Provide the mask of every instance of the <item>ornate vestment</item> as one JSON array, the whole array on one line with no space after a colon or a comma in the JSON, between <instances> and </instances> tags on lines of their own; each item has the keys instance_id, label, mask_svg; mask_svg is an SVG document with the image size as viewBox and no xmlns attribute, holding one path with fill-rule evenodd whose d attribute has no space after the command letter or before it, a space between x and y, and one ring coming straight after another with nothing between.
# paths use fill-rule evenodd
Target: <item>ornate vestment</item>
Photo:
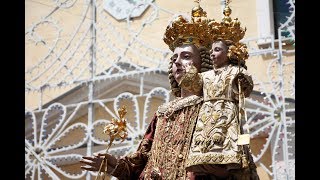
<instances>
[{"instance_id":1,"label":"ornate vestment","mask_svg":"<svg viewBox=\"0 0 320 180\"><path fill-rule=\"evenodd\" d=\"M135 153L119 159L116 167L112 174L112 175L121 179L165 179L167 180L186 179L187 175L185 168L185 161L188 155L192 135L198 115L199 110L202 102L202 98L195 95L184 98L178 98L170 102L159 107L157 112L148 129L138 149Z\"/></svg>"},{"instance_id":2,"label":"ornate vestment","mask_svg":"<svg viewBox=\"0 0 320 180\"><path fill-rule=\"evenodd\" d=\"M241 130L241 126L238 117L238 95L239 97L238 89L234 80L239 72L239 68L237 66L229 65L218 69L205 72L201 74L203 82L203 92L204 102L199 112L198 121L197 119L196 128L192 140L189 156L186 162L186 167L190 170L195 172L198 170L197 165L204 164L226 164L227 169L237 169L242 167L242 157L244 153L242 146L237 145L237 141ZM244 94L247 96L251 93L253 86L252 80L245 69L241 67L241 70L251 87L243 87L245 90Z\"/></svg>"},{"instance_id":3,"label":"ornate vestment","mask_svg":"<svg viewBox=\"0 0 320 180\"><path fill-rule=\"evenodd\" d=\"M202 77L204 98L194 95L184 98L178 98L170 102L159 107L157 112L151 122L147 131L136 152L127 156L120 158L112 175L120 179L161 179L165 180L188 179L209 179L217 176L225 177L229 180L239 179L244 180L258 180L255 164L249 151L248 147L238 146L237 143L238 136L241 130L238 118L238 92L234 80L238 72L238 68L230 65L218 70L214 70L199 74ZM251 83L251 87L244 88L246 97L252 90L252 81L250 76L242 69L245 78L248 78ZM224 137L221 144L213 143L213 135L217 133ZM241 168L244 154L249 164L249 168Z\"/></svg>"}]
</instances>

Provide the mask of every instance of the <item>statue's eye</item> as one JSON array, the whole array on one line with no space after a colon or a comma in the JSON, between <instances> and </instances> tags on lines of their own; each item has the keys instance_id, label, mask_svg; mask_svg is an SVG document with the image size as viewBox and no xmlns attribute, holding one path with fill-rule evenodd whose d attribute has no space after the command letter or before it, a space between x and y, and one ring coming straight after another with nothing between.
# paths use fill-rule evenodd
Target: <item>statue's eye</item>
<instances>
[{"instance_id":1,"label":"statue's eye","mask_svg":"<svg viewBox=\"0 0 320 180\"><path fill-rule=\"evenodd\" d=\"M176 57L172 57L170 58L173 63L175 62L177 58Z\"/></svg>"}]
</instances>

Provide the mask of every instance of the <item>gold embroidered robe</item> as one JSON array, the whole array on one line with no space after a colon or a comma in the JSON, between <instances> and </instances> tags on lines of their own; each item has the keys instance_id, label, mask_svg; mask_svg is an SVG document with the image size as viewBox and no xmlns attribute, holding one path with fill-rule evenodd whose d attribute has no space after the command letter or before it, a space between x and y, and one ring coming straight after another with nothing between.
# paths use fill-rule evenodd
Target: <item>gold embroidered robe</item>
<instances>
[{"instance_id":1,"label":"gold embroidered robe","mask_svg":"<svg viewBox=\"0 0 320 180\"><path fill-rule=\"evenodd\" d=\"M227 84L226 88L223 90L218 87L210 92L210 90L204 91L204 97L207 105L203 105L202 98L196 96L192 96L185 98L179 98L164 105L160 106L136 152L119 159L116 167L112 174L119 179L208 179L214 179L218 175L224 176L226 180L259 180L253 160L249 149L245 145L244 150L249 162L249 168L228 171L225 177L224 166L216 166L215 162L221 162L220 159L228 158L228 155L224 155L213 161L210 157L201 161L204 164L195 164L192 158L196 157L194 153L196 138L201 133L194 131L197 127L199 131L200 119L204 116L198 116L199 108L202 115L211 112L205 111L207 107L215 107L225 114L220 116L221 120L220 124L227 125L225 128L217 126L215 132L223 132L228 134L228 141L232 141L231 151L234 155L236 164L240 166L241 160L239 157L243 150L235 146L236 139L238 134L236 130L239 124L233 122L236 122L237 105L233 102L225 100L230 97L237 101L237 91L232 82L235 75L235 67L228 66L229 71L225 71L225 73L217 72L208 72L201 75L204 85L204 90L206 90L206 86L215 86L215 81L210 80L213 75L217 77L216 81L218 81L217 85L220 86ZM252 87L246 87L245 93L246 97L252 91ZM210 99L213 97L218 97L227 98L223 100ZM245 77L252 78L245 73ZM193 149L189 149L192 142ZM222 108L224 103L227 108ZM234 111L229 115L230 111ZM234 149L239 150L233 152Z\"/></svg>"},{"instance_id":2,"label":"gold embroidered robe","mask_svg":"<svg viewBox=\"0 0 320 180\"><path fill-rule=\"evenodd\" d=\"M153 120L140 144L138 149L135 153L119 159L116 167L112 174L114 176L120 179L162 179L167 180L186 179L187 175L185 168L185 161L188 155L191 138L203 98L195 95L183 98L178 98L170 102L159 107Z\"/></svg>"},{"instance_id":3,"label":"gold embroidered robe","mask_svg":"<svg viewBox=\"0 0 320 180\"><path fill-rule=\"evenodd\" d=\"M225 164L227 169L239 169L242 165L242 155L245 154L242 146L237 145L238 137L242 129L238 117L238 95L239 97L238 89L235 82L235 78L239 71L238 66L228 65L227 66L214 70L208 71L200 74L203 82L203 91L204 103L200 109L198 118L190 149L190 152L186 164L187 170L196 172L198 171L202 171L199 165ZM245 88L243 85L244 94L247 98L253 89L253 83L251 77L243 67L241 71L248 82Z\"/></svg>"}]
</instances>

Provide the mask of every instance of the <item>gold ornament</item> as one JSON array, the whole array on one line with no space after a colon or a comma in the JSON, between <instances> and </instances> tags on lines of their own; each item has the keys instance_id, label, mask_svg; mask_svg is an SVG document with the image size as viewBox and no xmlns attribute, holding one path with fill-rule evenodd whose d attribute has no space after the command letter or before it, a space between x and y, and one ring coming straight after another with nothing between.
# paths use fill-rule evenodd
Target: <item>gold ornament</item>
<instances>
[{"instance_id":1,"label":"gold ornament","mask_svg":"<svg viewBox=\"0 0 320 180\"><path fill-rule=\"evenodd\" d=\"M214 121L215 119L215 121L219 119L221 115L219 112L215 111L212 113L212 117Z\"/></svg>"},{"instance_id":2,"label":"gold ornament","mask_svg":"<svg viewBox=\"0 0 320 180\"><path fill-rule=\"evenodd\" d=\"M209 25L209 33L212 34L211 39L213 41L223 40L225 42L229 45L228 54L228 58L230 59L241 60L245 60L249 58L247 47L246 45L240 42L240 41L244 36L247 28L243 28L239 25L241 25L240 21L236 18L232 20L230 16L232 12L231 8L229 6L229 1L227 1L223 12L224 16L221 22L214 21L210 21L208 27Z\"/></svg>"},{"instance_id":3,"label":"gold ornament","mask_svg":"<svg viewBox=\"0 0 320 180\"><path fill-rule=\"evenodd\" d=\"M209 33L208 24L211 20L207 19L207 13L200 7L199 0L196 1L197 5L192 10L191 15L191 19L180 15L173 19L173 20L167 27L163 38L164 42L168 45L170 50L174 51L175 48L184 44L193 44L198 47L203 46L209 49L211 46L211 38Z\"/></svg>"},{"instance_id":4,"label":"gold ornament","mask_svg":"<svg viewBox=\"0 0 320 180\"><path fill-rule=\"evenodd\" d=\"M203 80L202 79L198 74L198 72L197 68L193 65L186 67L186 72L179 83L179 85L177 86L184 88L182 89L188 90L188 91L197 93L201 91L202 89Z\"/></svg>"},{"instance_id":5,"label":"gold ornament","mask_svg":"<svg viewBox=\"0 0 320 180\"><path fill-rule=\"evenodd\" d=\"M107 153L112 144L114 140L118 138L121 139L121 143L122 142L126 139L128 135L127 130L127 120L123 117L126 115L127 111L125 106L121 106L123 107L118 110L119 119L113 118L112 117L111 123L107 124L104 128L103 132L109 135L110 136L109 143L107 146L106 153ZM99 178L102 171L102 168L105 164L105 168L104 172L107 172L107 156L106 154L102 162L101 163L98 174L96 177L96 180ZM103 179L105 179L105 176L103 176Z\"/></svg>"},{"instance_id":6,"label":"gold ornament","mask_svg":"<svg viewBox=\"0 0 320 180\"><path fill-rule=\"evenodd\" d=\"M123 107L118 110L119 118L119 119L112 118L112 119L111 123L105 126L103 132L109 135L110 137L110 145L114 140L114 139L118 138L122 140L121 142L125 140L127 137L128 136L126 122L127 124L126 119L124 119L125 114L127 113L126 108L124 105Z\"/></svg>"},{"instance_id":7,"label":"gold ornament","mask_svg":"<svg viewBox=\"0 0 320 180\"><path fill-rule=\"evenodd\" d=\"M233 21L230 16L230 15L232 11L228 5L225 6L223 13L225 15L221 22L212 21L209 23L210 33L215 35L214 36L212 36L213 40L221 40L230 41L234 43L238 42L244 37L246 30L246 28L243 28L239 25L241 24L237 17Z\"/></svg>"}]
</instances>

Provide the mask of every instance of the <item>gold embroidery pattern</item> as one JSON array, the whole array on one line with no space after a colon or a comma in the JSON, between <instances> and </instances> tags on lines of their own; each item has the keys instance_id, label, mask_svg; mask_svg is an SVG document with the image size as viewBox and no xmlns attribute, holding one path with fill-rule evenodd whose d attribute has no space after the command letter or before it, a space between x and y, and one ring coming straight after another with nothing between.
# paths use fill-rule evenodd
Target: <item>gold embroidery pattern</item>
<instances>
[{"instance_id":1,"label":"gold embroidery pattern","mask_svg":"<svg viewBox=\"0 0 320 180\"><path fill-rule=\"evenodd\" d=\"M224 164L235 163L242 164L242 147L237 145L237 141L239 133L238 104L237 99L238 101L237 89L235 90L234 80L239 71L238 67L231 65L229 65L221 68L202 73L204 84L203 88L204 96L204 102L200 110L194 133L186 166L187 167L200 164ZM247 74L244 69L241 73ZM250 80L251 80L249 76L244 76ZM252 90L249 86L250 91Z\"/></svg>"},{"instance_id":2,"label":"gold embroidery pattern","mask_svg":"<svg viewBox=\"0 0 320 180\"><path fill-rule=\"evenodd\" d=\"M181 179L186 179L187 174L186 173L184 163L185 165L185 160L188 155L190 145L191 141L191 137L196 121L198 113L200 106L201 98L196 96L191 96L181 99L181 98L166 105L163 105L171 108L169 111L158 112L159 117L158 118L157 126L153 143L151 149L152 155L150 156L145 169L145 179L166 179L170 180ZM166 114L170 114L167 117Z\"/></svg>"},{"instance_id":3,"label":"gold embroidery pattern","mask_svg":"<svg viewBox=\"0 0 320 180\"><path fill-rule=\"evenodd\" d=\"M186 107L195 105L203 101L203 98L196 95L192 95L185 98L180 98L182 97L177 98L174 100L166 104L159 106L158 110L156 113L157 116L161 118L163 117L168 118L173 115L174 112Z\"/></svg>"},{"instance_id":4,"label":"gold embroidery pattern","mask_svg":"<svg viewBox=\"0 0 320 180\"><path fill-rule=\"evenodd\" d=\"M241 160L242 154L225 155L226 154L208 154L204 155L198 155L190 156L186 161L186 167L193 166L191 165L206 164L223 164L236 163L240 164L241 162Z\"/></svg>"}]
</instances>

